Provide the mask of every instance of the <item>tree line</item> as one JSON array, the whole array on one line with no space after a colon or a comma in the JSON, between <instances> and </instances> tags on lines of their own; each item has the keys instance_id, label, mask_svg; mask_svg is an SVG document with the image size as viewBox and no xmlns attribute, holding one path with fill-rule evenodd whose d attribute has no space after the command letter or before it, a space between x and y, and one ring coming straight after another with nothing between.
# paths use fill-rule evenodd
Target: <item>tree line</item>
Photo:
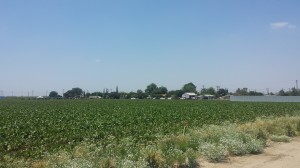
<instances>
[{"instance_id":1,"label":"tree line","mask_svg":"<svg viewBox=\"0 0 300 168\"><path fill-rule=\"evenodd\" d=\"M146 86L145 90L140 89L135 92L119 92L117 86L115 91L109 91L109 89L104 89L103 92L98 91L90 93L84 91L80 88L76 87L63 93L63 96L59 95L57 91L52 91L48 94L50 98L82 98L99 97L109 99L129 99L133 98L140 99L152 98L150 99L168 98L177 99L181 97L184 93L188 92L195 93L198 95L211 95L218 98L230 95L245 96L260 96L264 95L262 92L250 91L246 88L238 88L234 93L230 93L227 89L218 87L216 90L214 87L202 88L198 92L196 86L191 82L182 86L182 88L178 90L169 90L164 86L159 86L154 83L152 83ZM283 96L300 96L299 90L293 88L289 91L284 91L283 89L276 95ZM275 95L274 93L270 93L270 95Z\"/></svg>"}]
</instances>

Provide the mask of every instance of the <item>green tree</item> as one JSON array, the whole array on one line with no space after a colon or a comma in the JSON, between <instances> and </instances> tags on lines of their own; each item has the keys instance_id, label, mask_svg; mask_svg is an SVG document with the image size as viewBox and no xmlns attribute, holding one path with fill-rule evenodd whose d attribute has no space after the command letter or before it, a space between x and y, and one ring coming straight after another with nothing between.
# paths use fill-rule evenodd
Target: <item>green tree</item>
<instances>
[{"instance_id":1,"label":"green tree","mask_svg":"<svg viewBox=\"0 0 300 168\"><path fill-rule=\"evenodd\" d=\"M76 88L72 88L72 90L68 90L68 91L64 93L64 97L69 98L78 98L82 96L83 96L84 93L82 89L77 87Z\"/></svg>"},{"instance_id":2,"label":"green tree","mask_svg":"<svg viewBox=\"0 0 300 168\"><path fill-rule=\"evenodd\" d=\"M213 87L209 87L207 90L207 94L212 95L216 95L216 92L214 88Z\"/></svg>"},{"instance_id":3,"label":"green tree","mask_svg":"<svg viewBox=\"0 0 300 168\"><path fill-rule=\"evenodd\" d=\"M217 92L216 94L218 98L219 97L220 97L228 95L228 89L220 88Z\"/></svg>"},{"instance_id":4,"label":"green tree","mask_svg":"<svg viewBox=\"0 0 300 168\"><path fill-rule=\"evenodd\" d=\"M286 94L284 90L282 88L278 93L279 96L286 96Z\"/></svg>"},{"instance_id":5,"label":"green tree","mask_svg":"<svg viewBox=\"0 0 300 168\"><path fill-rule=\"evenodd\" d=\"M57 94L59 93L55 91L51 91L49 94L49 97L52 98L56 98L60 95Z\"/></svg>"},{"instance_id":6,"label":"green tree","mask_svg":"<svg viewBox=\"0 0 300 168\"><path fill-rule=\"evenodd\" d=\"M205 88L201 89L200 95L201 94L202 95L208 94L209 95L216 95L216 92L214 88L212 87L208 87L210 88Z\"/></svg>"},{"instance_id":7,"label":"green tree","mask_svg":"<svg viewBox=\"0 0 300 168\"><path fill-rule=\"evenodd\" d=\"M120 99L120 94L116 92L112 92L110 93L109 94L109 98L112 99Z\"/></svg>"},{"instance_id":8,"label":"green tree","mask_svg":"<svg viewBox=\"0 0 300 168\"><path fill-rule=\"evenodd\" d=\"M129 99L133 98L137 98L137 93L133 92L130 92L128 93L126 98Z\"/></svg>"},{"instance_id":9,"label":"green tree","mask_svg":"<svg viewBox=\"0 0 300 168\"><path fill-rule=\"evenodd\" d=\"M254 91L249 91L247 95L252 96L263 96L263 93Z\"/></svg>"},{"instance_id":10,"label":"green tree","mask_svg":"<svg viewBox=\"0 0 300 168\"><path fill-rule=\"evenodd\" d=\"M184 91L182 90L172 90L174 91L169 91L167 95L168 97L172 97L176 99L180 98L184 93Z\"/></svg>"},{"instance_id":11,"label":"green tree","mask_svg":"<svg viewBox=\"0 0 300 168\"><path fill-rule=\"evenodd\" d=\"M166 87L162 86L158 88L159 95L160 94L167 94L168 90Z\"/></svg>"},{"instance_id":12,"label":"green tree","mask_svg":"<svg viewBox=\"0 0 300 168\"><path fill-rule=\"evenodd\" d=\"M150 84L149 84L145 90L145 94L146 92L149 96L150 95L157 89L158 89L157 85L153 83L152 83Z\"/></svg>"},{"instance_id":13,"label":"green tree","mask_svg":"<svg viewBox=\"0 0 300 168\"><path fill-rule=\"evenodd\" d=\"M182 90L185 92L192 92L196 93L197 91L196 90L196 86L191 82L186 84L182 87Z\"/></svg>"},{"instance_id":14,"label":"green tree","mask_svg":"<svg viewBox=\"0 0 300 168\"><path fill-rule=\"evenodd\" d=\"M294 87L293 87L290 92L290 95L293 96L300 96L300 91L298 90Z\"/></svg>"},{"instance_id":15,"label":"green tree","mask_svg":"<svg viewBox=\"0 0 300 168\"><path fill-rule=\"evenodd\" d=\"M137 94L136 95L138 99L143 99L147 97L147 96L143 91L139 89L138 91L137 89Z\"/></svg>"},{"instance_id":16,"label":"green tree","mask_svg":"<svg viewBox=\"0 0 300 168\"><path fill-rule=\"evenodd\" d=\"M243 89L238 88L235 93L234 95L239 96L243 96L248 95L248 89L247 88L243 88Z\"/></svg>"}]
</instances>

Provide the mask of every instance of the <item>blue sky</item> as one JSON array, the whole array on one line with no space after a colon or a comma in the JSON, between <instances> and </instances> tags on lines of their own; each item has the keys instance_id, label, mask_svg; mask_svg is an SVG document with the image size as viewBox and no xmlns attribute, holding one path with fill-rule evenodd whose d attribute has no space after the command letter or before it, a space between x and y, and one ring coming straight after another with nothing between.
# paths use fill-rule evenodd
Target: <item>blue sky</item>
<instances>
[{"instance_id":1,"label":"blue sky","mask_svg":"<svg viewBox=\"0 0 300 168\"><path fill-rule=\"evenodd\" d=\"M0 0L0 89L5 94L26 95L33 90L35 95L41 95L52 90L60 92L76 87L91 91L101 91L105 88L114 89L118 85L120 91L135 91L139 89L144 90L148 84L153 82L160 86L166 86L169 90L180 89L185 83L192 82L199 88L213 86L219 86L233 91L240 87L247 87L252 90L266 92L266 87L275 92L282 88L287 89L295 86L295 80L300 80L300 0L199 0L195 1L169 0L160 1L156 0L101 1L51 0Z\"/></svg>"}]
</instances>

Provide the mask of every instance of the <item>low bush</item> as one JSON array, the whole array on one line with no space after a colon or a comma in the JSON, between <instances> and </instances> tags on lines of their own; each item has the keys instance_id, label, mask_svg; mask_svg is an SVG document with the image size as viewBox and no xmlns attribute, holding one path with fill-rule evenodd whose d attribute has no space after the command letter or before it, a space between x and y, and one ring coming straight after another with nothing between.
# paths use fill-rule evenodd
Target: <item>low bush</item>
<instances>
[{"instance_id":1,"label":"low bush","mask_svg":"<svg viewBox=\"0 0 300 168\"><path fill-rule=\"evenodd\" d=\"M289 142L290 141L290 137L289 137L285 135L279 135L281 136L275 135L271 135L270 137L270 141L271 140L275 142Z\"/></svg>"}]
</instances>

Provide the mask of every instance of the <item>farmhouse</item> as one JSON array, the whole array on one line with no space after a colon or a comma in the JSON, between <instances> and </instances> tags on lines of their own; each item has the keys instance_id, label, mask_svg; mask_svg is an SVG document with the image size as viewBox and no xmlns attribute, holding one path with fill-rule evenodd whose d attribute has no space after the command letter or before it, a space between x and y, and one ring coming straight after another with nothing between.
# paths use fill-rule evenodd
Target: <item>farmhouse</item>
<instances>
[{"instance_id":1,"label":"farmhouse","mask_svg":"<svg viewBox=\"0 0 300 168\"><path fill-rule=\"evenodd\" d=\"M195 93L191 92L187 92L183 94L182 97L184 99L196 99L197 95Z\"/></svg>"},{"instance_id":2,"label":"farmhouse","mask_svg":"<svg viewBox=\"0 0 300 168\"><path fill-rule=\"evenodd\" d=\"M204 100L211 100L215 98L215 96L213 95L206 94L204 95L198 96L199 99Z\"/></svg>"},{"instance_id":3,"label":"farmhouse","mask_svg":"<svg viewBox=\"0 0 300 168\"><path fill-rule=\"evenodd\" d=\"M103 97L99 96L89 96L89 99L101 99Z\"/></svg>"}]
</instances>

